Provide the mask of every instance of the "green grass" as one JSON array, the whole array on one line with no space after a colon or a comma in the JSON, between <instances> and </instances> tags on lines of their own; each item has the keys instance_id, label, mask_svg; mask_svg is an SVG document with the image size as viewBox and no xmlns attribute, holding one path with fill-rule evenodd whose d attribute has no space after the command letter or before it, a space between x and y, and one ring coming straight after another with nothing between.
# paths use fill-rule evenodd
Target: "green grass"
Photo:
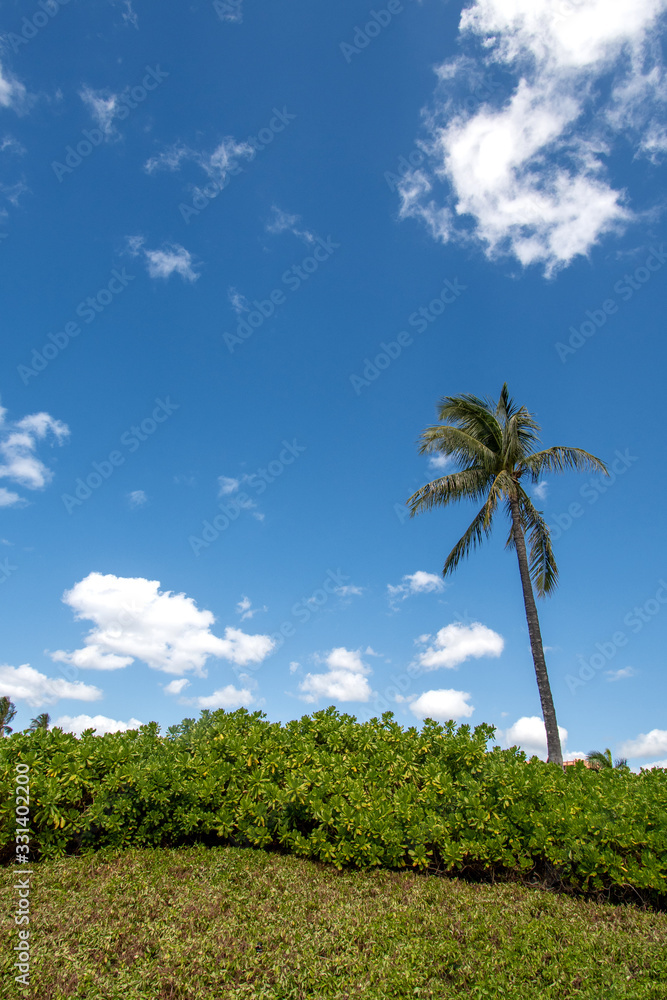
<instances>
[{"instance_id":1,"label":"green grass","mask_svg":"<svg viewBox=\"0 0 667 1000\"><path fill-rule=\"evenodd\" d=\"M221 1000L250 997L259 1000L427 998L535 998L609 1000L667 998L667 915L624 905L601 904L514 884L481 885L405 871L343 871L298 857L232 847L117 850L44 862L36 865L31 896L32 981L28 994L14 986L12 966L16 933L11 917L15 908L14 871L0 872L2 923L0 946L0 997L28 996L45 1000L78 997L88 1000Z\"/></svg>"}]
</instances>

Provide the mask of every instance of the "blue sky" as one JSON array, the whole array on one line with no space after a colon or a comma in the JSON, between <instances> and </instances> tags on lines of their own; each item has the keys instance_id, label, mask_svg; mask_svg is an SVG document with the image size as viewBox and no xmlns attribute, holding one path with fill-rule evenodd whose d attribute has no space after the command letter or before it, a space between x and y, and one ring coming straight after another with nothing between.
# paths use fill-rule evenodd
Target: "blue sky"
<instances>
[{"instance_id":1,"label":"blue sky","mask_svg":"<svg viewBox=\"0 0 667 1000\"><path fill-rule=\"evenodd\" d=\"M539 609L557 713L571 756L609 745L637 767L667 759L664 653L667 600L663 496L664 290L667 258L663 191L667 86L659 54L666 0L476 0L464 9L455 2L404 0L374 6L355 0L325 6L294 0L288 13L268 0L223 0L160 8L135 0L3 4L0 91L0 251L2 255L4 354L0 435L2 648L0 690L18 704L17 727L42 710L65 729L106 731L156 719L164 728L204 708L247 706L284 721L332 704L363 719L391 709L401 724L419 726L424 715L498 726L498 739L540 753L544 738L515 557L504 550L505 526L446 583L439 576L446 556L476 511L464 506L408 519L404 500L444 470L418 454L416 441L444 395L466 392L497 398L503 382L541 421L544 443L583 447L611 465L610 479L574 474L547 478L535 493L553 531L562 583Z\"/></svg>"}]
</instances>

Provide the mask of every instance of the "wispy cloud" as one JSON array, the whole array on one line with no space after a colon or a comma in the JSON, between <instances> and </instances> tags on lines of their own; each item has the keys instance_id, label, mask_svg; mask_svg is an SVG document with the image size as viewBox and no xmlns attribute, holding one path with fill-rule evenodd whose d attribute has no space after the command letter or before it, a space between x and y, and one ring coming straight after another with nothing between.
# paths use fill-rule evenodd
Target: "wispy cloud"
<instances>
[{"instance_id":1,"label":"wispy cloud","mask_svg":"<svg viewBox=\"0 0 667 1000\"><path fill-rule=\"evenodd\" d=\"M114 138L118 136L113 123L120 107L119 95L105 89L99 91L86 86L78 93L81 99L87 107L96 125L107 139Z\"/></svg>"},{"instance_id":2,"label":"wispy cloud","mask_svg":"<svg viewBox=\"0 0 667 1000\"><path fill-rule=\"evenodd\" d=\"M0 107L11 109L21 115L26 109L28 104L28 95L25 86L4 67L0 61Z\"/></svg>"},{"instance_id":3,"label":"wispy cloud","mask_svg":"<svg viewBox=\"0 0 667 1000\"><path fill-rule=\"evenodd\" d=\"M239 316L250 310L250 304L246 298L235 288L230 286L228 290L228 299L236 315Z\"/></svg>"},{"instance_id":4,"label":"wispy cloud","mask_svg":"<svg viewBox=\"0 0 667 1000\"><path fill-rule=\"evenodd\" d=\"M241 621L252 619L256 614L269 610L266 606L259 608L253 608L251 600L247 596L243 596L236 606L236 613L241 616Z\"/></svg>"},{"instance_id":5,"label":"wispy cloud","mask_svg":"<svg viewBox=\"0 0 667 1000\"><path fill-rule=\"evenodd\" d=\"M136 490L131 492L127 495L128 501L132 508L137 508L146 504L148 500L146 493L142 490Z\"/></svg>"},{"instance_id":6,"label":"wispy cloud","mask_svg":"<svg viewBox=\"0 0 667 1000\"><path fill-rule=\"evenodd\" d=\"M613 682L631 678L637 675L637 670L631 666L628 667L612 670L606 672L606 680L609 682Z\"/></svg>"},{"instance_id":7,"label":"wispy cloud","mask_svg":"<svg viewBox=\"0 0 667 1000\"><path fill-rule=\"evenodd\" d=\"M249 143L236 141L233 137L227 136L210 153L194 149L180 141L173 144L146 161L144 168L147 173L152 174L162 170L172 172L179 171L185 162L195 162L209 178L221 186L231 172L235 170L240 160L253 158L256 152Z\"/></svg>"},{"instance_id":8,"label":"wispy cloud","mask_svg":"<svg viewBox=\"0 0 667 1000\"><path fill-rule=\"evenodd\" d=\"M307 244L312 244L316 238L314 234L308 230L299 228L298 224L301 220L300 216L287 213L278 207L274 205L271 210L271 215L265 226L266 232L273 234L280 234L288 232L297 237Z\"/></svg>"}]
</instances>

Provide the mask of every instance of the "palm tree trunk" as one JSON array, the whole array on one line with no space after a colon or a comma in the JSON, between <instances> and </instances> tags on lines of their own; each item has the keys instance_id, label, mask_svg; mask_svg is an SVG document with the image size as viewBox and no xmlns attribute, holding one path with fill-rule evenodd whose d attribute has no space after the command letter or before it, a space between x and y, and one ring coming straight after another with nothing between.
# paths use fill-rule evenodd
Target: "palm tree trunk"
<instances>
[{"instance_id":1,"label":"palm tree trunk","mask_svg":"<svg viewBox=\"0 0 667 1000\"><path fill-rule=\"evenodd\" d=\"M529 570L525 539L520 517L519 504L517 498L510 498L513 526L513 533L518 558L526 616L534 665L547 737L548 761L563 766L562 752L556 716L545 659L538 615Z\"/></svg>"}]
</instances>

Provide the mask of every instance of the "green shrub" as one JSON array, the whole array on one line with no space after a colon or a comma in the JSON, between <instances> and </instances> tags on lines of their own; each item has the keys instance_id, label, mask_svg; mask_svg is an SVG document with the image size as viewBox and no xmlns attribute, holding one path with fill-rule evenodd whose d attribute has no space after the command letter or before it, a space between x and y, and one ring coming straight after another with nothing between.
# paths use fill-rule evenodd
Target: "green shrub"
<instances>
[{"instance_id":1,"label":"green shrub","mask_svg":"<svg viewBox=\"0 0 667 1000\"><path fill-rule=\"evenodd\" d=\"M486 751L494 727L425 723L421 732L400 727L389 713L363 724L330 708L284 725L268 722L260 712L204 712L199 721L186 720L162 737L155 722L130 732L96 737L88 730L80 739L59 730L18 733L0 741L0 847L4 861L14 858L14 778L16 762L30 765L31 850L47 858L103 847L168 846L198 842L283 849L340 867L412 867L488 879L515 877L582 892L599 892L658 903L667 899L667 771L591 771L582 764L562 770L514 749Z\"/></svg>"}]
</instances>

